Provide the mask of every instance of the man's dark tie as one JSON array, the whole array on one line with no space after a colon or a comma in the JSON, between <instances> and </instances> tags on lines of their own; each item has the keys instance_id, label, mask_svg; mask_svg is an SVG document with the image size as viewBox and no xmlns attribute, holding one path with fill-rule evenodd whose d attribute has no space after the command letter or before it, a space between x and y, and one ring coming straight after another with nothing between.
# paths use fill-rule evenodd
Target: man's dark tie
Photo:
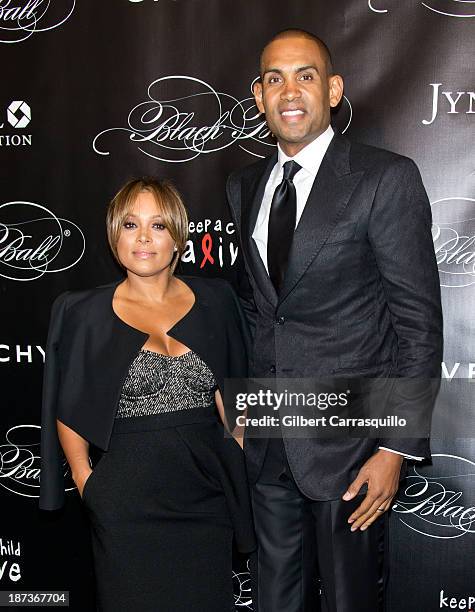
<instances>
[{"instance_id":1,"label":"man's dark tie","mask_svg":"<svg viewBox=\"0 0 475 612\"><path fill-rule=\"evenodd\" d=\"M294 176L302 167L293 160L284 163L283 168L284 172L282 181L275 190L271 205L268 227L267 258L269 275L277 292L280 292L288 261L289 254L295 228L296 216L296 191L293 181Z\"/></svg>"}]
</instances>

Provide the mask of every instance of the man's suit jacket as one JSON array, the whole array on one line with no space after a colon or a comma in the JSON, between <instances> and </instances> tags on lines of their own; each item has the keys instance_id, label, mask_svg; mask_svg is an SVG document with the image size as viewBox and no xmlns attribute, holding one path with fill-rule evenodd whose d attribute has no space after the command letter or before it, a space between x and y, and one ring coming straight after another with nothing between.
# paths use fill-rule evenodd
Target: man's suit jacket
<instances>
[{"instance_id":1,"label":"man's suit jacket","mask_svg":"<svg viewBox=\"0 0 475 612\"><path fill-rule=\"evenodd\" d=\"M41 431L41 479L39 507L46 510L59 509L64 503L64 481L65 463L57 432L57 418L95 446L105 451L108 447L123 383L131 363L149 336L123 322L113 311L112 301L115 290L121 280L89 290L64 292L53 303L47 342L43 384ZM214 374L219 389L223 392L224 379L232 377L242 378L248 375L249 331L237 297L229 284L225 280L179 276L195 293L195 302L191 310L169 330L168 334L198 354Z\"/></svg>"},{"instance_id":2,"label":"man's suit jacket","mask_svg":"<svg viewBox=\"0 0 475 612\"><path fill-rule=\"evenodd\" d=\"M230 175L227 185L227 194L233 217L239 231L245 269L239 276L239 291L252 331L251 373L256 377L377 377L439 378L442 355L442 322L439 281L431 233L431 209L417 167L411 159L378 148L352 143L341 135L335 135L323 159L295 233L281 293L277 296L259 254L252 235L268 178L277 160L277 153ZM429 438L383 440L350 438L344 440L284 438L286 453L295 480L301 490L311 498L325 500L340 497L363 463L380 444L409 455L430 457ZM267 445L266 439L244 438L250 478L255 482L261 468Z\"/></svg>"}]
</instances>

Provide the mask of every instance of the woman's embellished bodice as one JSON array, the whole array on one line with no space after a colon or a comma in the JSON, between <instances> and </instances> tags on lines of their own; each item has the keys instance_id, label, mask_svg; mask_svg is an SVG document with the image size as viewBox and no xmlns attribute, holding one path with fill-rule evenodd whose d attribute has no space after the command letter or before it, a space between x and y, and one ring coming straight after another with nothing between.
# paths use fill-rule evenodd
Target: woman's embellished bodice
<instances>
[{"instance_id":1,"label":"woman's embellished bodice","mask_svg":"<svg viewBox=\"0 0 475 612\"><path fill-rule=\"evenodd\" d=\"M123 385L116 415L117 418L150 415L208 406L214 404L214 396L217 386L213 374L197 354L191 351L179 356L169 356L142 348L131 364L126 378Z\"/></svg>"}]
</instances>

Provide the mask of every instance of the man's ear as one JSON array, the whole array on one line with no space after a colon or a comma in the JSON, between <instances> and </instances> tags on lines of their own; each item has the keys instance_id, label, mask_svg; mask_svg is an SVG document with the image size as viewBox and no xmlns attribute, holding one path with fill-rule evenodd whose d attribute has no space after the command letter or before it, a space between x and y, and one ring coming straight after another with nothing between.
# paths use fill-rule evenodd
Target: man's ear
<instances>
[{"instance_id":1,"label":"man's ear","mask_svg":"<svg viewBox=\"0 0 475 612\"><path fill-rule=\"evenodd\" d=\"M254 83L253 88L253 92L256 104L260 113L265 113L264 105L262 100L263 88L261 80L258 80Z\"/></svg>"},{"instance_id":2,"label":"man's ear","mask_svg":"<svg viewBox=\"0 0 475 612\"><path fill-rule=\"evenodd\" d=\"M340 102L343 95L344 87L343 78L339 75L333 75L328 78L329 88L329 101L332 108L336 107Z\"/></svg>"}]
</instances>

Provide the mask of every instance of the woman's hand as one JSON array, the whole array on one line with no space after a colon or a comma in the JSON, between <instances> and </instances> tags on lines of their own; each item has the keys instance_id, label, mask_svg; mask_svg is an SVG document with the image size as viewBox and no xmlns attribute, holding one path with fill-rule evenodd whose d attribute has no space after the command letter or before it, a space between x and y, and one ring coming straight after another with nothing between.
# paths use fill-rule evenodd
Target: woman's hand
<instances>
[{"instance_id":1,"label":"woman's hand","mask_svg":"<svg viewBox=\"0 0 475 612\"><path fill-rule=\"evenodd\" d=\"M239 444L242 449L243 449L243 444L244 440L243 435L235 435L234 431L233 434L233 436L238 444Z\"/></svg>"},{"instance_id":2,"label":"woman's hand","mask_svg":"<svg viewBox=\"0 0 475 612\"><path fill-rule=\"evenodd\" d=\"M89 459L89 442L83 438L73 430L57 419L57 429L60 443L71 470L72 476L82 498L82 494L83 488L87 479L90 475L92 471Z\"/></svg>"},{"instance_id":3,"label":"woman's hand","mask_svg":"<svg viewBox=\"0 0 475 612\"><path fill-rule=\"evenodd\" d=\"M81 472L78 476L73 475L73 479L78 489L81 498L82 500L84 487L93 470L91 469L90 469L86 471L81 471Z\"/></svg>"},{"instance_id":4,"label":"woman's hand","mask_svg":"<svg viewBox=\"0 0 475 612\"><path fill-rule=\"evenodd\" d=\"M231 433L229 426L226 419L223 401L219 390L216 390L215 397L216 404L222 421L225 428L234 438L241 448L243 450L244 436L244 427L236 426Z\"/></svg>"}]
</instances>

